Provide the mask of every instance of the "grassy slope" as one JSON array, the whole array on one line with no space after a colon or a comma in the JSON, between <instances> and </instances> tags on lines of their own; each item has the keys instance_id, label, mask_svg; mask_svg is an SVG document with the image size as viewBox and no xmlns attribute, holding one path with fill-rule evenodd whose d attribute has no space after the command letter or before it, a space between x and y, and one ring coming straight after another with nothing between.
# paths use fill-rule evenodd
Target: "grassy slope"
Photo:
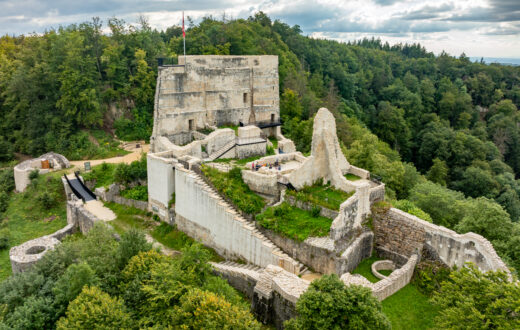
<instances>
[{"instance_id":1,"label":"grassy slope","mask_svg":"<svg viewBox=\"0 0 520 330\"><path fill-rule=\"evenodd\" d=\"M355 193L353 192L348 193L338 189L336 189L328 184L324 185L319 183L317 183L311 186L306 186L299 191L291 190L287 190L286 193L297 198L299 200L306 202L308 202L334 210L339 210L341 204Z\"/></svg>"},{"instance_id":2,"label":"grassy slope","mask_svg":"<svg viewBox=\"0 0 520 330\"><path fill-rule=\"evenodd\" d=\"M310 212L294 207L293 207L286 203L282 203L280 206L274 207L270 207L256 218L259 224L266 228L274 231L282 235L298 241L303 241L310 236L327 236L330 230L332 220L321 216L314 217Z\"/></svg>"},{"instance_id":3,"label":"grassy slope","mask_svg":"<svg viewBox=\"0 0 520 330\"><path fill-rule=\"evenodd\" d=\"M391 321L393 329L430 329L434 327L434 319L438 313L438 309L428 301L428 297L421 293L416 286L412 282L391 296L385 299L382 303L383 311ZM380 280L372 274L370 266L374 262L382 259L373 256L362 261L352 273L362 275L370 281L374 283Z\"/></svg>"},{"instance_id":4,"label":"grassy slope","mask_svg":"<svg viewBox=\"0 0 520 330\"><path fill-rule=\"evenodd\" d=\"M61 172L41 176L37 179L38 185L35 187L30 185L24 193L12 193L8 208L4 216L4 221L7 221L7 225L9 229L10 247L0 251L0 282L11 275L11 267L9 257L9 249L26 241L52 233L62 228L66 225L66 212L65 195L63 187L59 178ZM48 210L42 207L38 197L45 189L56 193L57 200L55 206ZM57 178L59 182L54 181L50 184L46 181L50 178ZM53 216L57 217L54 220L46 222L43 220Z\"/></svg>"}]
</instances>

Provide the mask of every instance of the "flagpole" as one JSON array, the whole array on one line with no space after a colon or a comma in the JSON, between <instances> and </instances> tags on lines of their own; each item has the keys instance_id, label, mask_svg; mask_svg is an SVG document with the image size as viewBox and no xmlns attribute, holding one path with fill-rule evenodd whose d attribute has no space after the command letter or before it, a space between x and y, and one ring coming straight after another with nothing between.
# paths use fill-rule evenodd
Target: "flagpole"
<instances>
[{"instance_id":1,"label":"flagpole","mask_svg":"<svg viewBox=\"0 0 520 330\"><path fill-rule=\"evenodd\" d=\"M185 36L184 19L184 10L182 13L182 26L183 40L184 56L184 64L186 67L186 47Z\"/></svg>"}]
</instances>

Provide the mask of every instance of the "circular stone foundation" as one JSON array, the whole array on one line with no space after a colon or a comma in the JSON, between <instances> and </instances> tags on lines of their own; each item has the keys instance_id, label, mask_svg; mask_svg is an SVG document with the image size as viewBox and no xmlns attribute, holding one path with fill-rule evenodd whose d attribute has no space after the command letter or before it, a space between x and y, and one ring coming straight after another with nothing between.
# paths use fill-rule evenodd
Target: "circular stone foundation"
<instances>
[{"instance_id":1,"label":"circular stone foundation","mask_svg":"<svg viewBox=\"0 0 520 330\"><path fill-rule=\"evenodd\" d=\"M55 238L48 236L43 236L26 242L20 245L16 246L11 249L9 254L11 263L12 271L14 273L22 272L28 269L38 261L44 256L46 252L53 249L57 245L61 242Z\"/></svg>"},{"instance_id":2,"label":"circular stone foundation","mask_svg":"<svg viewBox=\"0 0 520 330\"><path fill-rule=\"evenodd\" d=\"M395 265L393 261L389 260L382 260L374 262L371 266L371 270L374 276L375 276L380 279L383 279L388 277L378 272L381 270L387 270L394 271L395 269Z\"/></svg>"}]
</instances>

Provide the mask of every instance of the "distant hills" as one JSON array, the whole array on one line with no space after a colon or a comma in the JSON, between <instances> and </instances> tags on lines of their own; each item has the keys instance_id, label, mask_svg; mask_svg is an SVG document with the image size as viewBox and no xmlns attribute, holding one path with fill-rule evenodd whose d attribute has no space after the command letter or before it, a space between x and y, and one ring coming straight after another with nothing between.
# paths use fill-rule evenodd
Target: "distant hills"
<instances>
[{"instance_id":1,"label":"distant hills","mask_svg":"<svg viewBox=\"0 0 520 330\"><path fill-rule=\"evenodd\" d=\"M520 66L520 58L504 58L486 57L469 57L472 62L478 61L482 58L486 64L498 63L499 64L505 65Z\"/></svg>"}]
</instances>

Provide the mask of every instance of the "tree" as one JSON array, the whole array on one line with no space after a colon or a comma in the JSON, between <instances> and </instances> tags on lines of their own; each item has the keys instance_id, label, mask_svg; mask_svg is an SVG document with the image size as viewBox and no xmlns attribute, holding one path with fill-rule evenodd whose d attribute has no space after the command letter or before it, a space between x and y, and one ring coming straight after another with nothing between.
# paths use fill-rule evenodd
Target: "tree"
<instances>
[{"instance_id":1,"label":"tree","mask_svg":"<svg viewBox=\"0 0 520 330\"><path fill-rule=\"evenodd\" d=\"M289 119L297 118L301 118L303 109L296 94L293 90L286 88L283 93L280 102L280 115Z\"/></svg>"},{"instance_id":2,"label":"tree","mask_svg":"<svg viewBox=\"0 0 520 330\"><path fill-rule=\"evenodd\" d=\"M331 275L325 275L311 283L307 291L301 295L296 305L298 317L290 320L285 323L285 329L391 329L390 323L386 316L381 312L381 304L372 294L370 289L364 287L352 285L347 287L344 283L340 281L336 274Z\"/></svg>"},{"instance_id":3,"label":"tree","mask_svg":"<svg viewBox=\"0 0 520 330\"><path fill-rule=\"evenodd\" d=\"M249 312L247 309L231 304L222 297L213 293L194 288L189 291L181 298L180 305L176 307L173 312L173 316L172 325L176 325L182 328L195 329L261 329L260 325Z\"/></svg>"},{"instance_id":4,"label":"tree","mask_svg":"<svg viewBox=\"0 0 520 330\"><path fill-rule=\"evenodd\" d=\"M508 241L513 228L513 226L509 216L502 206L492 200L482 197L470 202L470 206L465 210L465 214L460 223L455 226L455 230L460 233L473 232L481 235L495 243L495 241Z\"/></svg>"},{"instance_id":5,"label":"tree","mask_svg":"<svg viewBox=\"0 0 520 330\"><path fill-rule=\"evenodd\" d=\"M65 310L70 301L74 300L81 292L84 286L89 286L96 285L99 281L88 264L84 263L70 265L62 276L57 281L52 291L55 297L54 305L56 305L58 310L58 316L60 316Z\"/></svg>"},{"instance_id":6,"label":"tree","mask_svg":"<svg viewBox=\"0 0 520 330\"><path fill-rule=\"evenodd\" d=\"M433 160L433 164L428 172L426 176L430 181L437 183L443 186L446 186L446 182L448 174L448 168L445 162L439 159L440 158L436 158Z\"/></svg>"},{"instance_id":7,"label":"tree","mask_svg":"<svg viewBox=\"0 0 520 330\"><path fill-rule=\"evenodd\" d=\"M130 316L126 311L121 299L111 297L96 286L92 287L85 287L75 300L72 301L67 308L66 317L61 318L57 323L57 329L127 329L134 328Z\"/></svg>"},{"instance_id":8,"label":"tree","mask_svg":"<svg viewBox=\"0 0 520 330\"><path fill-rule=\"evenodd\" d=\"M435 293L432 302L439 307L439 315L436 319L436 326L440 328L453 329L520 329L520 316L518 312L520 308L520 287L517 283L509 281L507 274L502 271L482 273L471 263L459 270L451 272L449 280L442 283L440 291Z\"/></svg>"},{"instance_id":9,"label":"tree","mask_svg":"<svg viewBox=\"0 0 520 330\"><path fill-rule=\"evenodd\" d=\"M152 249L152 244L147 242L145 235L143 232L133 228L125 232L121 235L121 239L118 246L117 255L117 262L120 269L123 269L131 258L139 253L148 251Z\"/></svg>"}]
</instances>

